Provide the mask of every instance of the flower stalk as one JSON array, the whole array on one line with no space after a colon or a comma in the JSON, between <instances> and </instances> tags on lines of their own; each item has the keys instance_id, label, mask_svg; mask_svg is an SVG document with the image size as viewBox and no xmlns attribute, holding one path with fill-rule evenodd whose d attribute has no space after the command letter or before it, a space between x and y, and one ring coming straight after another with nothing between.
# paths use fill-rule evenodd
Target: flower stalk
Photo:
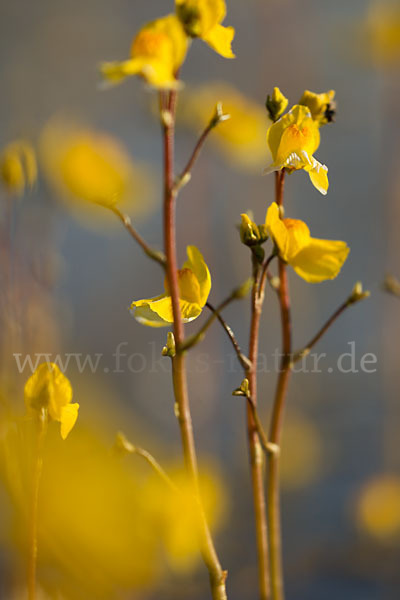
<instances>
[{"instance_id":1,"label":"flower stalk","mask_svg":"<svg viewBox=\"0 0 400 600\"><path fill-rule=\"evenodd\" d=\"M292 335L290 301L286 263L279 257L279 275L280 283L278 291L281 318L282 338L282 355L280 371L277 384L270 427L269 442L280 448L281 437L285 405L291 369ZM268 507L268 514L272 595L273 600L284 600L282 557L282 546L280 504L280 452L269 453L268 462L267 485ZM283 195L285 171L281 169L276 175L275 195L278 206L283 206Z\"/></svg>"},{"instance_id":2,"label":"flower stalk","mask_svg":"<svg viewBox=\"0 0 400 600\"><path fill-rule=\"evenodd\" d=\"M209 572L210 582L213 600L227 600L225 581L227 573L223 571L216 552L209 528L200 496L198 467L188 393L185 360L185 352L178 351L172 359L172 372L174 393L176 405L176 412L180 429L185 464L187 472L191 481L198 508L198 522L202 556ZM165 118L166 110L161 116L163 135L164 157L164 241L166 261L166 272L171 298L173 317L173 329L176 347L180 348L184 342L184 333L180 307L176 246L176 226L175 219L176 197L176 189L174 185L174 144L175 112L177 93L173 89L166 98L164 92L160 92L161 97L160 106L166 105L169 118Z\"/></svg>"},{"instance_id":3,"label":"flower stalk","mask_svg":"<svg viewBox=\"0 0 400 600\"><path fill-rule=\"evenodd\" d=\"M251 302L251 319L249 349L249 355L250 365L245 373L248 380L251 403L247 402L246 409L248 442L249 446L250 462L255 520L258 561L258 569L260 600L267 600L271 599L270 590L270 577L268 539L267 511L264 483L264 459L255 414L257 403L257 364L259 340L259 329L264 293L265 280L262 276L261 265L253 253L253 284Z\"/></svg>"},{"instance_id":4,"label":"flower stalk","mask_svg":"<svg viewBox=\"0 0 400 600\"><path fill-rule=\"evenodd\" d=\"M47 425L47 412L45 408L42 408L38 416L37 422L36 441L31 488L30 499L28 539L28 553L27 576L28 600L36 600L36 580L38 545L38 517L39 491L43 460L43 448Z\"/></svg>"}]
</instances>

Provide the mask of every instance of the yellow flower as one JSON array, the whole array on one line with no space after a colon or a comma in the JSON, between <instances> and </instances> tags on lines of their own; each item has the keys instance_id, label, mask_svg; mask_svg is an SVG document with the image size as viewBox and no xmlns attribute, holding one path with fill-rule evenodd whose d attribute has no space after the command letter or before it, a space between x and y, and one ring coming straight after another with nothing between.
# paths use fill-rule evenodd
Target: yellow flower
<instances>
[{"instance_id":1,"label":"yellow flower","mask_svg":"<svg viewBox=\"0 0 400 600\"><path fill-rule=\"evenodd\" d=\"M24 390L26 404L28 409L36 411L46 410L50 418L61 423L61 437L65 440L77 420L79 405L78 403L71 404L72 397L73 393L71 384L67 377L62 373L56 364L48 362L40 365L26 382Z\"/></svg>"},{"instance_id":2,"label":"yellow flower","mask_svg":"<svg viewBox=\"0 0 400 600\"><path fill-rule=\"evenodd\" d=\"M267 130L267 141L272 157L272 163L265 168L264 173L268 173L286 168L290 171L304 169L309 175L311 181L318 191L325 195L329 186L327 174L328 169L314 158L313 154L319 146L320 136L318 125L313 119L308 108L304 106L296 105Z\"/></svg>"},{"instance_id":3,"label":"yellow flower","mask_svg":"<svg viewBox=\"0 0 400 600\"><path fill-rule=\"evenodd\" d=\"M247 171L259 171L268 158L264 132L271 124L265 108L243 94L231 85L224 82L215 82L189 89L185 89L180 107L182 111L178 116L182 116L187 126L204 129L209 122L212 114L212 107L221 102L224 113L231 115L229 119L219 123L210 136L210 143L214 144L227 160L235 166Z\"/></svg>"},{"instance_id":4,"label":"yellow flower","mask_svg":"<svg viewBox=\"0 0 400 600\"><path fill-rule=\"evenodd\" d=\"M187 253L188 259L184 264L182 269L178 272L180 295L180 304L182 319L184 323L189 322L195 319L200 315L209 295L211 287L211 277L207 266L200 251L194 246L187 246ZM167 326L173 322L173 315L171 298L165 283L166 292L162 295L149 299L141 300L132 302L131 311L134 317L142 324L154 327Z\"/></svg>"},{"instance_id":5,"label":"yellow flower","mask_svg":"<svg viewBox=\"0 0 400 600\"><path fill-rule=\"evenodd\" d=\"M359 495L357 506L357 516L359 524L364 531L382 542L400 538L400 480L398 476L393 474L383 474L373 478L365 484Z\"/></svg>"},{"instance_id":6,"label":"yellow flower","mask_svg":"<svg viewBox=\"0 0 400 600\"><path fill-rule=\"evenodd\" d=\"M297 274L309 283L317 283L337 276L349 253L349 249L345 242L339 241L324 240L311 237L309 229L303 221L292 219L281 219L278 204L272 203L267 212L266 219L266 228L277 247L281 258L293 267Z\"/></svg>"},{"instance_id":7,"label":"yellow flower","mask_svg":"<svg viewBox=\"0 0 400 600\"><path fill-rule=\"evenodd\" d=\"M19 140L8 144L0 154L0 177L8 191L12 194L19 195L23 193L26 187L32 187L36 181L37 177L37 164L34 150L29 142L23 140Z\"/></svg>"},{"instance_id":8,"label":"yellow flower","mask_svg":"<svg viewBox=\"0 0 400 600\"><path fill-rule=\"evenodd\" d=\"M235 34L234 27L225 27L221 25L226 15L226 5L225 0L176 0L176 6L177 14L183 25L188 36L195 38L200 38L219 54L226 58L234 58L235 56L231 48L231 44Z\"/></svg>"},{"instance_id":9,"label":"yellow flower","mask_svg":"<svg viewBox=\"0 0 400 600\"><path fill-rule=\"evenodd\" d=\"M148 84L156 88L176 88L178 84L175 76L185 59L188 42L183 26L177 17L171 14L147 24L139 31L132 43L130 55L130 59L120 62L106 62L101 64L101 71L105 79L111 83L118 83L129 76L136 75L142 76Z\"/></svg>"},{"instance_id":10,"label":"yellow flower","mask_svg":"<svg viewBox=\"0 0 400 600\"><path fill-rule=\"evenodd\" d=\"M361 38L362 57L368 56L377 67L388 67L400 64L400 8L397 0L385 1L380 0L370 4L367 16L364 22L361 26Z\"/></svg>"},{"instance_id":11,"label":"yellow flower","mask_svg":"<svg viewBox=\"0 0 400 600\"><path fill-rule=\"evenodd\" d=\"M334 101L335 91L331 90L327 92L318 94L307 90L305 90L298 104L309 108L312 118L321 126L333 121L335 114L336 103Z\"/></svg>"},{"instance_id":12,"label":"yellow flower","mask_svg":"<svg viewBox=\"0 0 400 600\"><path fill-rule=\"evenodd\" d=\"M110 135L62 118L54 118L48 124L42 133L40 145L40 155L44 172L57 195L66 201L68 207L73 209L81 217L86 215L91 226L102 218L109 224L110 218L108 214L103 215L95 205L102 205L109 208L117 205L121 209L127 211L134 209L136 217L147 212L151 206L149 195L149 188L144 169L134 165L127 151L120 142Z\"/></svg>"}]
</instances>

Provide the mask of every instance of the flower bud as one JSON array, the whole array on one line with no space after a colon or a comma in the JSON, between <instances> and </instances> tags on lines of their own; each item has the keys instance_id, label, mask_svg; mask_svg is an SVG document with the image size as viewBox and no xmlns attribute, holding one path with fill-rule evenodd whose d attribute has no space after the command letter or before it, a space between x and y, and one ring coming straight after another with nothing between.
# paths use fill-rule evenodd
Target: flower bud
<instances>
[{"instance_id":1,"label":"flower bud","mask_svg":"<svg viewBox=\"0 0 400 600\"><path fill-rule=\"evenodd\" d=\"M24 192L26 187L32 187L36 181L37 175L37 165L34 151L31 145L27 142L21 140L10 143L3 151L0 155L0 178L7 189L11 194L20 195Z\"/></svg>"},{"instance_id":2,"label":"flower bud","mask_svg":"<svg viewBox=\"0 0 400 600\"><path fill-rule=\"evenodd\" d=\"M267 95L266 106L267 110L272 121L275 122L282 114L286 109L288 105L288 100L282 93L278 87L274 87L272 95Z\"/></svg>"}]
</instances>

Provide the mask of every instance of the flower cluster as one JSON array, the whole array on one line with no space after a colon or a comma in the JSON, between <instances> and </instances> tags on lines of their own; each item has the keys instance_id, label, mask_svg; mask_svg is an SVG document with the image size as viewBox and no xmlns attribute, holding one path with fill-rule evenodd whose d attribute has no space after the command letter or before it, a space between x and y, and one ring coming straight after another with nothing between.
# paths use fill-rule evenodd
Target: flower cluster
<instances>
[{"instance_id":1,"label":"flower cluster","mask_svg":"<svg viewBox=\"0 0 400 600\"><path fill-rule=\"evenodd\" d=\"M290 172L303 169L307 172L314 187L323 194L327 193L329 184L327 174L329 169L313 157L320 144L320 134L319 127L333 120L335 106L333 101L334 91L320 94L305 91L298 104L294 105L287 114L280 116L287 106L287 101L276 87L272 99L268 96L267 103L267 108L274 123L267 131L267 141L271 156L271 161L263 172L266 174L284 169ZM273 106L279 107L273 112ZM274 100L274 94L279 100Z\"/></svg>"},{"instance_id":2,"label":"flower cluster","mask_svg":"<svg viewBox=\"0 0 400 600\"><path fill-rule=\"evenodd\" d=\"M235 58L231 46L235 31L232 27L226 27L221 24L226 14L226 7L225 0L175 0L176 12L151 22L142 27L133 40L131 47L129 60L102 63L101 68L102 74L106 81L112 84L118 83L129 76L140 75L150 86L161 89L175 89L178 85L178 73L185 59L191 39L199 38L205 42L220 55L226 58Z\"/></svg>"}]
</instances>

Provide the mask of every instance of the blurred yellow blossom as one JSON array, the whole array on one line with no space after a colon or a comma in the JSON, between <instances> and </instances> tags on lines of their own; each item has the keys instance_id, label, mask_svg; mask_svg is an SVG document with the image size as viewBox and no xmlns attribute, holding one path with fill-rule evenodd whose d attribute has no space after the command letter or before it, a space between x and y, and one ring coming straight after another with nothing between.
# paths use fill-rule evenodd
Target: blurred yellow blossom
<instances>
[{"instance_id":1,"label":"blurred yellow blossom","mask_svg":"<svg viewBox=\"0 0 400 600\"><path fill-rule=\"evenodd\" d=\"M56 193L79 217L86 216L91 225L101 219L109 223L110 219L108 214L104 215L95 205L110 207L116 206L125 212L134 211L135 217L148 213L152 206L149 179L145 168L133 163L127 151L121 143L110 135L60 117L52 119L44 129L41 137L40 156L45 174Z\"/></svg>"},{"instance_id":2,"label":"blurred yellow blossom","mask_svg":"<svg viewBox=\"0 0 400 600\"><path fill-rule=\"evenodd\" d=\"M305 91L297 104L308 107L311 113L312 118L321 126L333 121L334 118L336 105L334 101L335 91L331 90L327 92L318 94L305 89Z\"/></svg>"},{"instance_id":3,"label":"blurred yellow blossom","mask_svg":"<svg viewBox=\"0 0 400 600\"><path fill-rule=\"evenodd\" d=\"M286 109L288 105L288 100L282 93L278 87L274 87L272 95L267 95L266 105L269 115L272 121L276 121L283 113Z\"/></svg>"},{"instance_id":4,"label":"blurred yellow blossom","mask_svg":"<svg viewBox=\"0 0 400 600\"><path fill-rule=\"evenodd\" d=\"M25 400L28 410L40 412L43 408L52 419L61 423L61 427L60 431L62 439L66 438L75 424L78 416L79 404L71 402L73 394L72 387L67 377L62 373L57 365L53 363L47 362L41 364L35 371L27 381L24 388Z\"/></svg>"},{"instance_id":5,"label":"blurred yellow blossom","mask_svg":"<svg viewBox=\"0 0 400 600\"><path fill-rule=\"evenodd\" d=\"M225 0L175 0L176 6L177 14L183 25L187 34L191 37L196 38L200 38L219 54L226 58L234 58L235 56L232 51L231 44L235 34L234 27L225 27L221 25L226 15L226 5Z\"/></svg>"},{"instance_id":6,"label":"blurred yellow blossom","mask_svg":"<svg viewBox=\"0 0 400 600\"><path fill-rule=\"evenodd\" d=\"M394 66L400 64L400 6L397 0L378 0L370 4L365 20L361 25L361 46L363 54L363 59L366 55L377 67Z\"/></svg>"},{"instance_id":7,"label":"blurred yellow blossom","mask_svg":"<svg viewBox=\"0 0 400 600\"><path fill-rule=\"evenodd\" d=\"M144 493L149 499L149 505L159 522L158 530L165 549L167 562L175 571L184 572L192 570L196 565L200 557L198 529L198 513L199 507L194 495L192 484L183 468L175 464L167 466L167 470L176 487L176 491L166 484L161 478L154 476L150 479L144 489ZM199 482L202 503L211 529L221 526L227 514L227 500L224 487L214 465L200 466Z\"/></svg>"},{"instance_id":8,"label":"blurred yellow blossom","mask_svg":"<svg viewBox=\"0 0 400 600\"><path fill-rule=\"evenodd\" d=\"M400 476L387 474L373 478L365 484L359 495L356 508L357 512L357 519L360 527L372 536L382 541L400 538Z\"/></svg>"},{"instance_id":9,"label":"blurred yellow blossom","mask_svg":"<svg viewBox=\"0 0 400 600\"><path fill-rule=\"evenodd\" d=\"M215 82L184 91L182 99L182 110L181 115L188 126L204 129L210 121L212 107L219 101L222 105L224 113L230 114L230 119L219 123L210 136L210 142L215 144L229 162L242 169L253 171L257 171L264 165L268 158L268 152L265 146L265 131L271 124L265 108L244 95L230 84L222 82Z\"/></svg>"},{"instance_id":10,"label":"blurred yellow blossom","mask_svg":"<svg viewBox=\"0 0 400 600\"><path fill-rule=\"evenodd\" d=\"M189 322L195 319L200 315L209 295L211 287L211 278L209 270L199 250L194 246L187 246L187 252L188 260L184 263L183 267L178 273L180 296L180 301L181 313L183 322ZM156 297L132 302L131 311L136 320L145 325L156 327L166 326L173 323L173 316L171 298L165 281L165 293Z\"/></svg>"},{"instance_id":11,"label":"blurred yellow blossom","mask_svg":"<svg viewBox=\"0 0 400 600\"><path fill-rule=\"evenodd\" d=\"M35 152L31 144L24 140L17 140L7 145L0 153L0 178L9 193L18 195L22 194L27 187L32 187L36 181L37 177L37 166Z\"/></svg>"},{"instance_id":12,"label":"blurred yellow blossom","mask_svg":"<svg viewBox=\"0 0 400 600\"><path fill-rule=\"evenodd\" d=\"M285 428L283 440L281 460L281 476L282 484L285 488L293 490L306 487L317 479L324 467L324 460L322 452L323 448L323 442L316 426L303 415L292 415L285 424Z\"/></svg>"},{"instance_id":13,"label":"blurred yellow blossom","mask_svg":"<svg viewBox=\"0 0 400 600\"><path fill-rule=\"evenodd\" d=\"M274 201L268 209L266 217L266 229L276 244L281 258L293 267L297 274L309 283L317 283L329 279L336 278L350 250L344 241L335 241L312 238L308 227L303 221L285 218L281 219L278 205Z\"/></svg>"},{"instance_id":14,"label":"blurred yellow blossom","mask_svg":"<svg viewBox=\"0 0 400 600\"><path fill-rule=\"evenodd\" d=\"M129 76L140 75L152 86L158 88L175 88L178 83L176 79L177 72L185 59L188 43L187 37L181 23L177 17L171 14L147 24L139 31L132 43L130 55L130 59L119 62L106 62L101 65L101 71L105 79L111 83L118 83Z\"/></svg>"},{"instance_id":15,"label":"blurred yellow blossom","mask_svg":"<svg viewBox=\"0 0 400 600\"><path fill-rule=\"evenodd\" d=\"M280 118L277 122L270 126L267 132L267 142L272 155L272 162L263 170L266 174L286 168L290 172L295 170L304 169L309 175L311 181L318 191L325 195L329 185L327 175L328 169L314 158L313 154L320 145L320 135L318 125L313 119L308 108L304 106L295 105L289 112Z\"/></svg>"}]
</instances>

